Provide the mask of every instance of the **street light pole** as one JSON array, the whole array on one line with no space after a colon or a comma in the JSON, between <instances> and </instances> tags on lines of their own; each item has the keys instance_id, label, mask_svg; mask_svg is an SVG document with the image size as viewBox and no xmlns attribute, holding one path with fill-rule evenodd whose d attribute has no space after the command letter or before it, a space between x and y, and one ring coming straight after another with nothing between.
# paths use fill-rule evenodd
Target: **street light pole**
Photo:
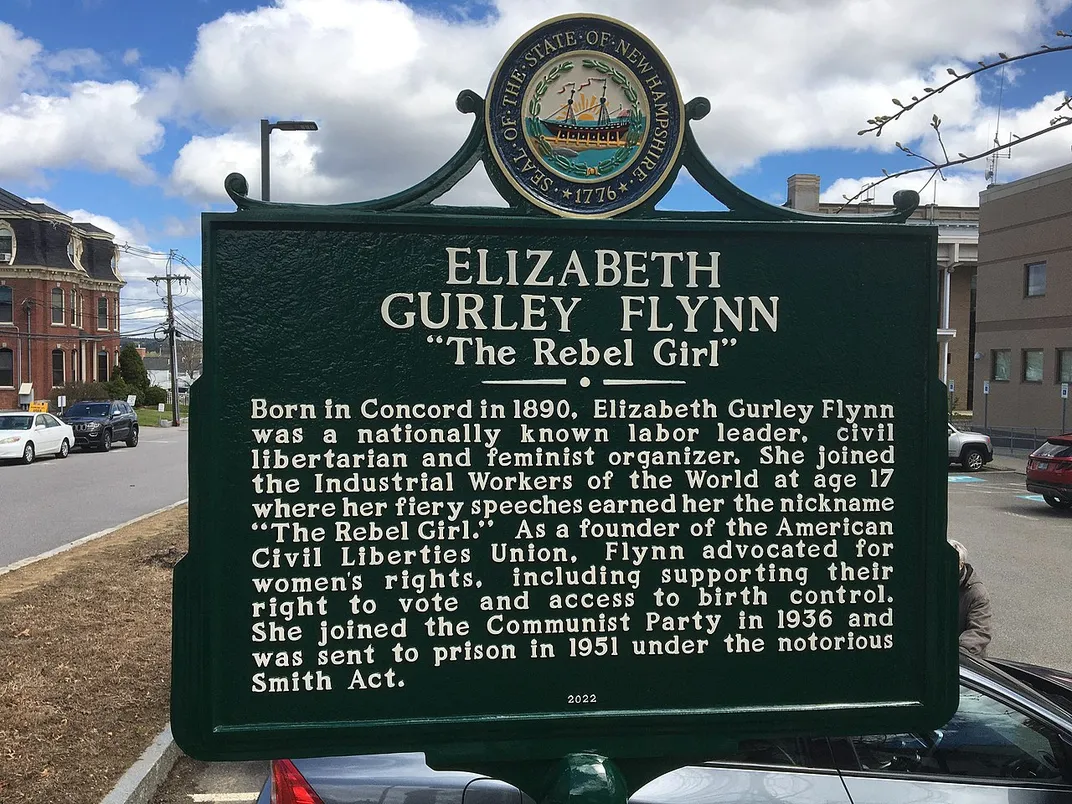
<instances>
[{"instance_id":1,"label":"street light pole","mask_svg":"<svg viewBox=\"0 0 1072 804\"><path fill-rule=\"evenodd\" d=\"M318 131L318 125L312 121L296 121L288 120L271 122L267 119L260 119L260 128L261 172L261 198L265 201L270 201L270 135L273 130L294 131Z\"/></svg>"}]
</instances>

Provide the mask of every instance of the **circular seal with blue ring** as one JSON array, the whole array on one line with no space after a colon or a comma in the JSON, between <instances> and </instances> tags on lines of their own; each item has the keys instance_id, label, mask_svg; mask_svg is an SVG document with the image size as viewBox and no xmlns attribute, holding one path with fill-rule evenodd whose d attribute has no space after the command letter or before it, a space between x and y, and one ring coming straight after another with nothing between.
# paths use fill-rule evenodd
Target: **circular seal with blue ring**
<instances>
[{"instance_id":1,"label":"circular seal with blue ring","mask_svg":"<svg viewBox=\"0 0 1072 804\"><path fill-rule=\"evenodd\" d=\"M640 33L617 20L596 15L570 15L555 18L525 33L509 50L491 79L486 109L487 136L496 162L513 187L539 207L565 217L609 218L644 202L663 184L675 166L684 135L684 105L674 75L658 49Z\"/></svg>"}]
</instances>

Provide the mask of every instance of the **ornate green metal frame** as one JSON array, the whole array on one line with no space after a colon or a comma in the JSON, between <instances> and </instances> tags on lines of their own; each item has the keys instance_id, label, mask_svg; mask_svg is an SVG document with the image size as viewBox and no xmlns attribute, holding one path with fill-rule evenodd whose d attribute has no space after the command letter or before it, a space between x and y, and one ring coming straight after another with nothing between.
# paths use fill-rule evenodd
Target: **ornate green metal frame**
<instances>
[{"instance_id":1,"label":"ornate green metal frame","mask_svg":"<svg viewBox=\"0 0 1072 804\"><path fill-rule=\"evenodd\" d=\"M470 132L458 151L441 167L424 180L403 191L381 198L361 202L331 205L285 204L258 200L250 197L247 179L239 173L229 174L225 181L226 192L241 211L287 208L309 208L322 212L414 212L448 214L484 214L498 216L513 215L555 217L532 204L511 187L492 157L486 134L484 98L472 90L463 90L455 101L458 110L475 116ZM697 97L686 104L684 143L676 164L659 190L643 203L617 217L669 220L825 221L904 223L920 204L919 193L902 189L893 196L893 210L881 213L858 215L833 215L805 212L764 202L736 186L710 163L698 143L691 124L710 114L711 105L707 98ZM483 162L489 178L509 207L459 207L432 203L469 174L479 161ZM671 188L681 168L685 168L695 181L714 198L726 206L727 211L687 212L659 210L655 207Z\"/></svg>"}]
</instances>

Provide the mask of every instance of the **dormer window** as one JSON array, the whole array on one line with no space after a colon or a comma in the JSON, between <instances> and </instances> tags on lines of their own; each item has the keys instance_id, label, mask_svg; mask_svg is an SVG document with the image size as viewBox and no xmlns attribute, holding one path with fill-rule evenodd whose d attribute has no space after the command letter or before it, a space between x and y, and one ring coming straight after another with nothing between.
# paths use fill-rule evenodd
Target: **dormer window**
<instances>
[{"instance_id":1,"label":"dormer window","mask_svg":"<svg viewBox=\"0 0 1072 804\"><path fill-rule=\"evenodd\" d=\"M15 247L15 241L14 232L8 224L0 221L0 265L9 264L13 262Z\"/></svg>"},{"instance_id":2,"label":"dormer window","mask_svg":"<svg viewBox=\"0 0 1072 804\"><path fill-rule=\"evenodd\" d=\"M119 252L118 248L114 248L110 262L110 267L113 273L113 274L117 274L118 265L119 259Z\"/></svg>"},{"instance_id":3,"label":"dormer window","mask_svg":"<svg viewBox=\"0 0 1072 804\"><path fill-rule=\"evenodd\" d=\"M81 261L83 250L83 245L81 239L73 236L68 242L67 254L72 264L76 267L81 268Z\"/></svg>"}]
</instances>

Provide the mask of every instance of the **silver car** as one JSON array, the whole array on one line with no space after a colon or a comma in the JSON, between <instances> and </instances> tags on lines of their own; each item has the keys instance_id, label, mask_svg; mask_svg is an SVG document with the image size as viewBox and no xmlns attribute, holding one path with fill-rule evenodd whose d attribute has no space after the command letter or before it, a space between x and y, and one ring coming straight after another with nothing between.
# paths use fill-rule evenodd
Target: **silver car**
<instances>
[{"instance_id":1,"label":"silver car","mask_svg":"<svg viewBox=\"0 0 1072 804\"><path fill-rule=\"evenodd\" d=\"M1011 663L987 662L961 656L959 710L942 729L923 733L877 734L838 738L789 738L741 741L735 753L703 764L682 767L645 785L630 798L629 804L737 804L741 802L797 804L904 804L911 802L1023 804L1072 804L1072 675L1059 671ZM421 754L387 754L383 755L275 761L258 804L291 804L321 801L326 804L532 804L530 799L505 783L466 772L429 770Z\"/></svg>"},{"instance_id":2,"label":"silver car","mask_svg":"<svg viewBox=\"0 0 1072 804\"><path fill-rule=\"evenodd\" d=\"M956 429L952 424L948 424L948 460L950 464L959 463L967 471L977 471L993 460L993 449L991 441L988 435Z\"/></svg>"}]
</instances>

